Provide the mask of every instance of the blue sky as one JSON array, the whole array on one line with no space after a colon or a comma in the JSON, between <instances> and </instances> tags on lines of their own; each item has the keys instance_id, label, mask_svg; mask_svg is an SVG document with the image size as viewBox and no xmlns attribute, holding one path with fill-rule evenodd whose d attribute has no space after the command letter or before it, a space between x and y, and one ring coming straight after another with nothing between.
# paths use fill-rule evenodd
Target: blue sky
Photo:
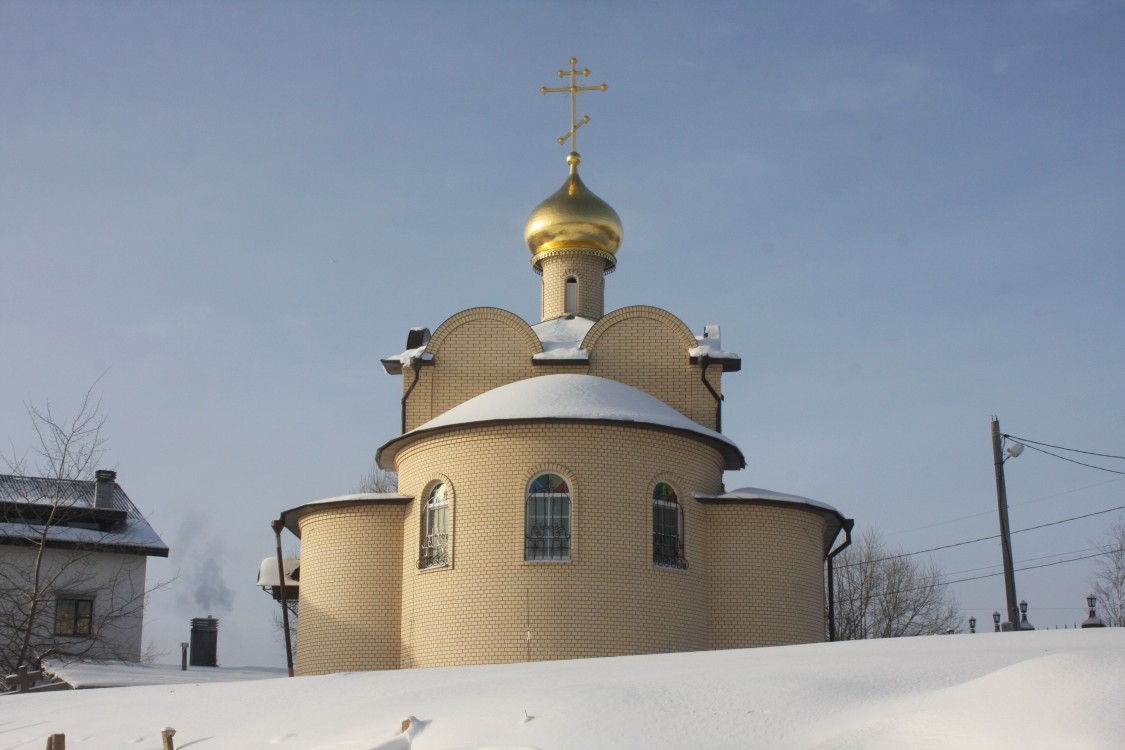
<instances>
[{"instance_id":1,"label":"blue sky","mask_svg":"<svg viewBox=\"0 0 1125 750\"><path fill-rule=\"evenodd\" d=\"M997 527L988 418L997 413L1006 432L1069 447L1125 455L1125 132L1125 6L1120 2L1045 1L917 3L827 1L770 4L602 3L0 3L0 435L18 452L30 442L22 403L47 401L66 412L98 377L110 442L105 462L173 548L172 559L153 563L149 578L177 578L151 601L146 636L173 661L190 617L211 613L223 620L219 646L224 663L283 663L267 597L251 586L258 562L273 549L268 523L281 509L352 490L378 446L397 432L399 380L383 374L377 359L403 350L409 326L435 326L466 306L495 305L537 321L540 289L521 236L527 215L565 176L566 99L537 93L573 55L610 89L580 98L582 178L621 214L625 234L617 271L607 279L607 310L636 303L664 306L695 330L719 322L725 347L743 355L743 372L725 378L724 430L746 452L750 467L726 477L727 487L759 486L827 501L908 551L992 535ZM1125 476L1093 471L1029 451L1007 465L1013 529L1124 505ZM1092 560L1023 572L1016 583L1038 626L1080 622ZM1116 512L1015 537L1016 561L1088 549ZM934 554L954 579L998 570L1000 551L991 541ZM967 616L1004 608L1002 577L954 585Z\"/></svg>"}]
</instances>

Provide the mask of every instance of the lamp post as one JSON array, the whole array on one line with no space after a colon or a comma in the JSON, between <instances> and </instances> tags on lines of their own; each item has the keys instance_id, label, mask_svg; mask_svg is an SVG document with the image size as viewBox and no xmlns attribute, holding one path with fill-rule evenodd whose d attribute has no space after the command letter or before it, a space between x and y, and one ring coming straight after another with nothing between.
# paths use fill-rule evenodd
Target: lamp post
<instances>
[{"instance_id":1,"label":"lamp post","mask_svg":"<svg viewBox=\"0 0 1125 750\"><path fill-rule=\"evenodd\" d=\"M1087 602L1089 614L1087 619L1081 624L1081 628L1101 628L1106 627L1104 623L1096 614L1096 605L1097 599L1093 594L1087 596Z\"/></svg>"},{"instance_id":2,"label":"lamp post","mask_svg":"<svg viewBox=\"0 0 1125 750\"><path fill-rule=\"evenodd\" d=\"M1034 626L1027 620L1027 613L1028 605L1026 600L1021 600L1019 604L1020 614L1021 612L1020 630L1035 630Z\"/></svg>"},{"instance_id":3,"label":"lamp post","mask_svg":"<svg viewBox=\"0 0 1125 750\"><path fill-rule=\"evenodd\" d=\"M971 616L968 621L969 623L969 629L970 633L975 633L976 623L977 622L975 616Z\"/></svg>"},{"instance_id":4,"label":"lamp post","mask_svg":"<svg viewBox=\"0 0 1125 750\"><path fill-rule=\"evenodd\" d=\"M994 624L994 632L1000 632L1000 621L1001 615L999 611L994 611L992 616Z\"/></svg>"},{"instance_id":5,"label":"lamp post","mask_svg":"<svg viewBox=\"0 0 1125 750\"><path fill-rule=\"evenodd\" d=\"M1020 622L1018 614L1012 555L1003 463L1006 459L1003 455L1002 438L997 417L993 416L991 425L995 475L1003 560L1008 621L1012 630L1020 630ZM1009 456L1016 457L1023 451L1023 445L1017 442L1009 450Z\"/></svg>"}]
</instances>

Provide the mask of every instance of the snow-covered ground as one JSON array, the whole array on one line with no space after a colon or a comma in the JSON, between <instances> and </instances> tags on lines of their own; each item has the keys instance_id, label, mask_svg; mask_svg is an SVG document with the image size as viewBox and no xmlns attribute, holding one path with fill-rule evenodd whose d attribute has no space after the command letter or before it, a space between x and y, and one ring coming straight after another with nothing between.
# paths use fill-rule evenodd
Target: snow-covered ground
<instances>
[{"instance_id":1,"label":"snow-covered ground","mask_svg":"<svg viewBox=\"0 0 1125 750\"><path fill-rule=\"evenodd\" d=\"M1121 748L1125 740L1125 629L941 636L761 649L259 680L241 683L149 686L0 697L0 748L43 748L50 733L66 732L68 749L160 748L160 729L174 726L176 748L304 750L566 748L731 748L996 749ZM402 732L402 719L411 717L410 728Z\"/></svg>"}]
</instances>

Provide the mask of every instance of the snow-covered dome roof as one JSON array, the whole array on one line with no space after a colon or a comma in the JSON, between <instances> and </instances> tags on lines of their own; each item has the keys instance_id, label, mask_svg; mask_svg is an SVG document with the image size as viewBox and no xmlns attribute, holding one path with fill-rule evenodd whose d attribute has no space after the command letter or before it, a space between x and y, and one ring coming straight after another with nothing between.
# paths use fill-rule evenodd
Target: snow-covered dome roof
<instances>
[{"instance_id":1,"label":"snow-covered dome roof","mask_svg":"<svg viewBox=\"0 0 1125 750\"><path fill-rule=\"evenodd\" d=\"M418 427L387 442L375 454L380 466L392 468L395 452L421 434L467 425L539 420L589 422L612 422L642 425L700 436L710 442L723 454L727 469L739 469L745 467L745 457L730 439L691 420L662 401L636 388L610 379L580 374L556 374L529 378L493 389L460 404Z\"/></svg>"}]
</instances>

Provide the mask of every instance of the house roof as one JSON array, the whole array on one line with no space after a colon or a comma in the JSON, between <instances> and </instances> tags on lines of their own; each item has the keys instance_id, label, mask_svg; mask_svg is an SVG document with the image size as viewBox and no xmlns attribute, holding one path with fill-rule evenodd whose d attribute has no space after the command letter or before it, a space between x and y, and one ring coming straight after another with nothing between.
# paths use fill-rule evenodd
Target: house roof
<instances>
[{"instance_id":1,"label":"house roof","mask_svg":"<svg viewBox=\"0 0 1125 750\"><path fill-rule=\"evenodd\" d=\"M693 435L713 444L723 455L727 469L742 469L746 460L735 443L722 434L704 427L653 396L629 385L601 377L577 374L554 374L523 379L488 391L452 408L435 418L387 442L376 452L376 459L382 467L391 469L396 451L421 435L468 425L539 421L602 422L649 427Z\"/></svg>"},{"instance_id":2,"label":"house roof","mask_svg":"<svg viewBox=\"0 0 1125 750\"><path fill-rule=\"evenodd\" d=\"M46 526L46 544L52 548L96 547L105 551L163 557L168 557L169 549L120 486L114 481L114 490L106 507L96 507L94 501L96 481L92 480L73 480L0 474L0 544L15 545L35 544Z\"/></svg>"}]
</instances>

